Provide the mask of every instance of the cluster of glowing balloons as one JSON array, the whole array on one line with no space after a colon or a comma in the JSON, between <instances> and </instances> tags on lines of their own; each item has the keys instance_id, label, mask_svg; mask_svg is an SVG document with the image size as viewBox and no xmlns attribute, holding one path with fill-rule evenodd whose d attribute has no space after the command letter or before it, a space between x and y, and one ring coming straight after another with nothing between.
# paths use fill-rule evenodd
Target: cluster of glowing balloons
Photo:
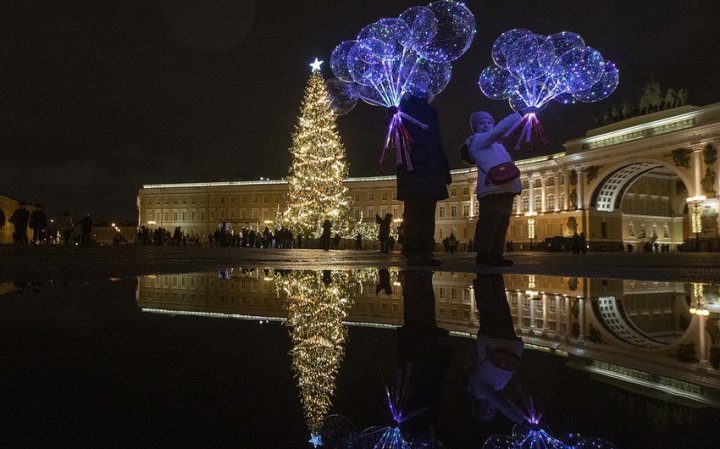
<instances>
[{"instance_id":1,"label":"cluster of glowing balloons","mask_svg":"<svg viewBox=\"0 0 720 449\"><path fill-rule=\"evenodd\" d=\"M619 70L613 62L605 60L597 50L587 46L581 35L566 31L547 36L533 33L526 29L514 29L501 34L492 46L492 58L494 63L483 70L479 78L479 88L489 99L508 100L513 110L519 111L531 107L537 112L542 111L551 100L565 104L577 102L596 102L609 96L619 83ZM520 135L516 149L522 146L532 146L532 142L548 143L535 112L526 115L518 128Z\"/></svg>"},{"instance_id":2,"label":"cluster of glowing balloons","mask_svg":"<svg viewBox=\"0 0 720 449\"><path fill-rule=\"evenodd\" d=\"M337 116L349 112L360 99L372 105L390 108L392 114L389 125L384 149L395 148L401 157L400 149L407 150L410 142L402 120L408 120L420 126L424 125L398 109L402 97L407 93L424 98L437 95L448 85L452 71L451 62L460 57L469 47L476 31L474 16L463 3L443 0L431 3L426 7L418 6L410 7L396 18L383 18L363 28L353 40L344 41L335 47L330 58L330 66L335 77L326 81L333 111Z\"/></svg>"},{"instance_id":3,"label":"cluster of glowing balloons","mask_svg":"<svg viewBox=\"0 0 720 449\"><path fill-rule=\"evenodd\" d=\"M618 449L612 442L598 438L585 438L578 434L568 434L558 438L554 437L547 428L538 426L516 425L513 430L511 435L493 435L485 440L482 447L484 449L514 449L537 448L568 449Z\"/></svg>"}]
</instances>

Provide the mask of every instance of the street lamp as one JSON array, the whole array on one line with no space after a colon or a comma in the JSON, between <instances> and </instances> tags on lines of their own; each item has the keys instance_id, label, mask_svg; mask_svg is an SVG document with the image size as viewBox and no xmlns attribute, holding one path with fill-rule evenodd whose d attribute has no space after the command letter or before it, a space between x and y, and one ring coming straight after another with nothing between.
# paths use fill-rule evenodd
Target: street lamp
<instances>
[{"instance_id":1,"label":"street lamp","mask_svg":"<svg viewBox=\"0 0 720 449\"><path fill-rule=\"evenodd\" d=\"M691 231L695 233L696 241L696 252L700 251L699 235L702 231L702 204L706 199L706 195L696 195L698 196L687 197L686 201L691 210L689 211L691 216Z\"/></svg>"},{"instance_id":2,"label":"street lamp","mask_svg":"<svg viewBox=\"0 0 720 449\"><path fill-rule=\"evenodd\" d=\"M535 216L537 216L537 212L533 211L529 211L524 214L528 219L528 234L530 241L530 250L533 251L533 240L535 237Z\"/></svg>"}]
</instances>

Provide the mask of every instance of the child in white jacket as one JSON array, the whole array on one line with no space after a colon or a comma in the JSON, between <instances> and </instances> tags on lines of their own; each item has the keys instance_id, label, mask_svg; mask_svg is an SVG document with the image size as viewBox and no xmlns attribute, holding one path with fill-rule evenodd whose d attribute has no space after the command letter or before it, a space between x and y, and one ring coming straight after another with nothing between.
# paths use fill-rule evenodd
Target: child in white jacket
<instances>
[{"instance_id":1,"label":"child in white jacket","mask_svg":"<svg viewBox=\"0 0 720 449\"><path fill-rule=\"evenodd\" d=\"M479 206L479 213L475 233L476 266L511 266L513 262L503 257L506 234L511 214L514 197L522 192L522 184L519 177L501 184L495 184L487 179L487 174L493 167L506 162L513 162L505 147L500 142L505 134L520 124L525 113L534 112L532 107L519 113L512 113L495 125L493 117L485 111L474 112L470 118L473 134L466 140L467 154L462 157L478 166L477 195Z\"/></svg>"}]
</instances>

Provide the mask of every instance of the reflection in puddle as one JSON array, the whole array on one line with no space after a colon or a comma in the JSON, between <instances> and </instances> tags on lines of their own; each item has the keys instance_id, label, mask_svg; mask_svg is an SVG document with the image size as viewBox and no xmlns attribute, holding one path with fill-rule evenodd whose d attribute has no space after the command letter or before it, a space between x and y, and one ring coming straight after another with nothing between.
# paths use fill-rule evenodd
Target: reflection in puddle
<instances>
[{"instance_id":1,"label":"reflection in puddle","mask_svg":"<svg viewBox=\"0 0 720 449\"><path fill-rule=\"evenodd\" d=\"M704 447L698 433L720 438L716 427L705 425L720 419L719 326L720 304L717 284L609 280L515 274L476 278L476 274L368 269L317 271L228 268L214 273L145 276L138 279L83 282L17 282L0 284L0 322L3 380L0 384L0 412L6 419L0 438L11 446L46 447L59 440L92 447L119 440L141 447L174 446L241 447L340 447L348 441L391 445L409 441L453 449L475 447L492 435L509 445L514 436L528 435L528 420L551 424L531 429L558 438L570 432L611 441L621 447ZM494 353L486 341L499 339L505 353ZM273 430L280 420L284 433ZM492 360L482 361L489 348Z\"/></svg>"},{"instance_id":2,"label":"reflection in puddle","mask_svg":"<svg viewBox=\"0 0 720 449\"><path fill-rule=\"evenodd\" d=\"M615 388L607 395L627 407L631 396L639 394L646 398L646 408L660 415L674 415L679 423L687 426L693 413L684 407L709 407L720 409L720 377L717 372L720 340L718 284L613 280L511 274L492 281L474 274L439 272L432 277L429 295L425 294L425 321L454 337L475 338L485 316L493 314L481 306L499 281L510 317L502 332L517 335L528 349L545 351L566 358L569 366ZM369 269L342 271L281 271L254 269L232 269L216 274L186 274L140 278L136 302L144 311L177 314L196 314L254 320L283 320L290 330L293 346L290 352L312 443L319 444L328 424L322 420L331 412L333 392L345 350L348 326L397 328L398 362L403 335L418 310L414 301L421 301L423 282L416 273ZM389 426L366 430L373 436L355 430L350 419L333 415L332 423L344 422L343 436L358 434L367 438L400 438ZM386 372L391 420L403 430L404 422L398 416L403 384L389 380ZM520 425L532 412L522 398L515 398L515 413L497 403L488 408L498 410ZM509 378L496 382L496 391L502 391ZM476 399L473 406L476 419L482 414ZM404 410L414 415L423 415L415 410ZM504 363L515 363L506 355ZM503 322L495 316L490 322Z\"/></svg>"}]
</instances>

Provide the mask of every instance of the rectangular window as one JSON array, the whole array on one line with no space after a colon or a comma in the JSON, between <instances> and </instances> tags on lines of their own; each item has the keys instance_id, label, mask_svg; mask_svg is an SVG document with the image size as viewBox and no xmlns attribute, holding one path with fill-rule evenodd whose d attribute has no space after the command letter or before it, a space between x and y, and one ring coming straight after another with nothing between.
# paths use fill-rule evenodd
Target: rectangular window
<instances>
[{"instance_id":1,"label":"rectangular window","mask_svg":"<svg viewBox=\"0 0 720 449\"><path fill-rule=\"evenodd\" d=\"M375 218L374 208L368 208L368 212L367 217L373 219Z\"/></svg>"},{"instance_id":2,"label":"rectangular window","mask_svg":"<svg viewBox=\"0 0 720 449\"><path fill-rule=\"evenodd\" d=\"M368 201L373 201L374 199L374 195L371 191L369 194L368 192Z\"/></svg>"},{"instance_id":3,"label":"rectangular window","mask_svg":"<svg viewBox=\"0 0 720 449\"><path fill-rule=\"evenodd\" d=\"M456 188L452 188L451 191L451 196L456 196Z\"/></svg>"},{"instance_id":4,"label":"rectangular window","mask_svg":"<svg viewBox=\"0 0 720 449\"><path fill-rule=\"evenodd\" d=\"M360 200L360 197L359 193L354 193L353 196L353 200L357 202Z\"/></svg>"},{"instance_id":5,"label":"rectangular window","mask_svg":"<svg viewBox=\"0 0 720 449\"><path fill-rule=\"evenodd\" d=\"M196 217L196 213L197 212L193 211L191 213L191 221L195 221Z\"/></svg>"},{"instance_id":6,"label":"rectangular window","mask_svg":"<svg viewBox=\"0 0 720 449\"><path fill-rule=\"evenodd\" d=\"M469 205L467 204L465 205L463 205L463 217L468 217L469 215Z\"/></svg>"},{"instance_id":7,"label":"rectangular window","mask_svg":"<svg viewBox=\"0 0 720 449\"><path fill-rule=\"evenodd\" d=\"M225 201L225 197L224 196L220 196L220 202L222 205Z\"/></svg>"},{"instance_id":8,"label":"rectangular window","mask_svg":"<svg viewBox=\"0 0 720 449\"><path fill-rule=\"evenodd\" d=\"M440 218L444 218L445 216L445 208L444 206L440 206L438 209L438 217Z\"/></svg>"},{"instance_id":9,"label":"rectangular window","mask_svg":"<svg viewBox=\"0 0 720 449\"><path fill-rule=\"evenodd\" d=\"M381 200L387 200L387 194L386 192L382 192L381 195Z\"/></svg>"},{"instance_id":10,"label":"rectangular window","mask_svg":"<svg viewBox=\"0 0 720 449\"><path fill-rule=\"evenodd\" d=\"M463 195L469 195L469 188L468 186L464 186L463 189Z\"/></svg>"},{"instance_id":11,"label":"rectangular window","mask_svg":"<svg viewBox=\"0 0 720 449\"><path fill-rule=\"evenodd\" d=\"M168 212L164 212L164 221L166 221L166 223L169 219L169 214Z\"/></svg>"},{"instance_id":12,"label":"rectangular window","mask_svg":"<svg viewBox=\"0 0 720 449\"><path fill-rule=\"evenodd\" d=\"M186 221L186 211L182 211L182 220L183 222Z\"/></svg>"},{"instance_id":13,"label":"rectangular window","mask_svg":"<svg viewBox=\"0 0 720 449\"><path fill-rule=\"evenodd\" d=\"M450 214L451 212L451 217L457 217L457 208L454 204L453 206L452 204Z\"/></svg>"},{"instance_id":14,"label":"rectangular window","mask_svg":"<svg viewBox=\"0 0 720 449\"><path fill-rule=\"evenodd\" d=\"M397 200L397 192L393 192L392 195L392 200Z\"/></svg>"}]
</instances>

